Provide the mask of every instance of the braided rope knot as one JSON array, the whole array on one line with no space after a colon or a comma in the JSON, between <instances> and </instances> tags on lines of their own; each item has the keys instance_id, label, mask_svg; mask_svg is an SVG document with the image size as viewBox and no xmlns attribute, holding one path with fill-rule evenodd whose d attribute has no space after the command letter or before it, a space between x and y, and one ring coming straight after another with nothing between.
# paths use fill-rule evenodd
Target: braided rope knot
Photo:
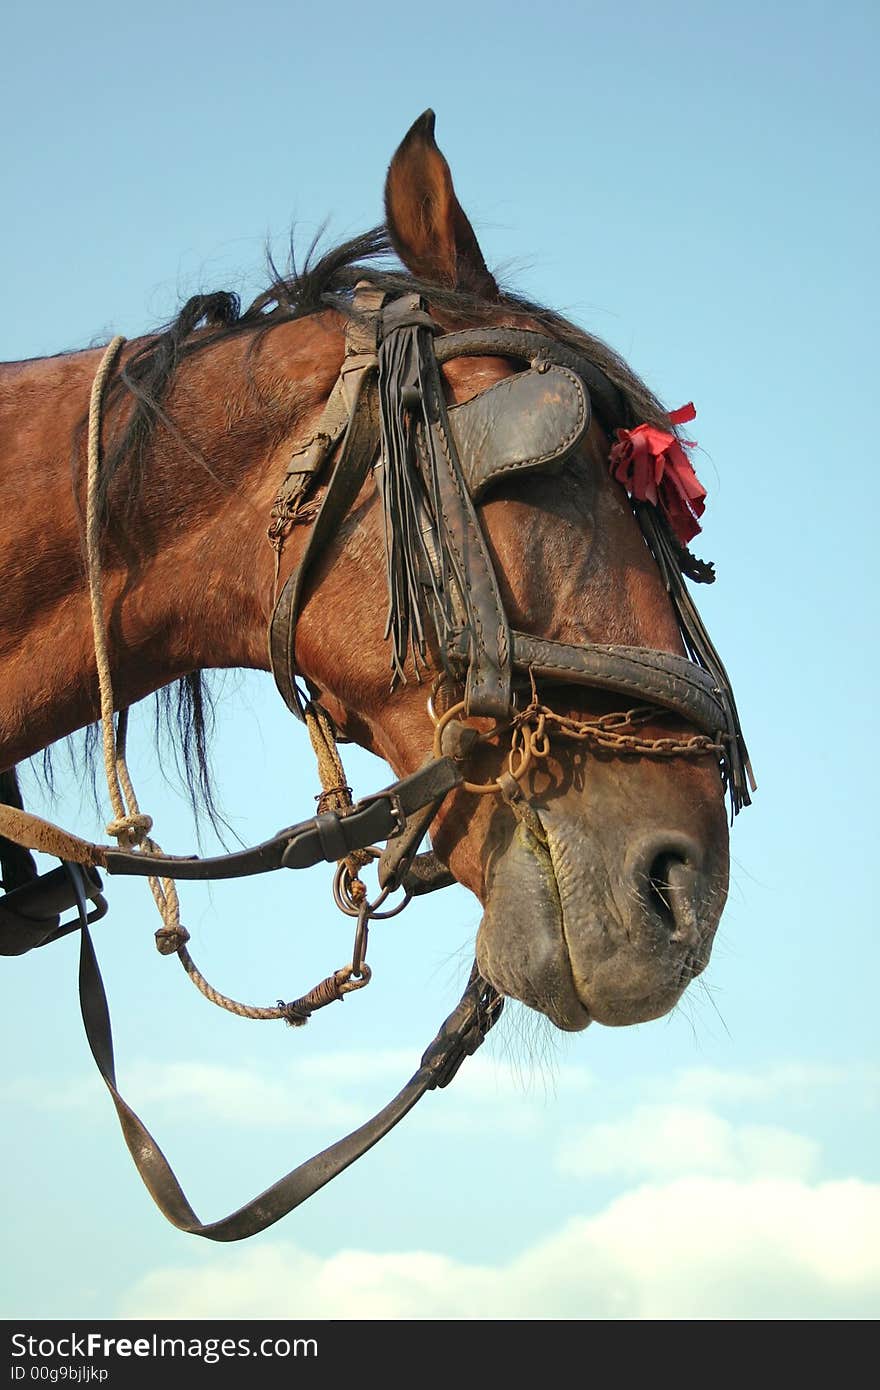
<instances>
[{"instance_id":1,"label":"braided rope knot","mask_svg":"<svg viewBox=\"0 0 880 1390\"><path fill-rule=\"evenodd\" d=\"M156 946L161 955L170 955L179 952L190 939L190 934L184 926L178 922L174 924L165 926L156 930L155 935Z\"/></svg>"},{"instance_id":2,"label":"braided rope knot","mask_svg":"<svg viewBox=\"0 0 880 1390\"><path fill-rule=\"evenodd\" d=\"M135 848L139 847L145 840L153 826L152 816L137 811L128 814L119 816L108 822L106 826L106 833L116 838L120 846Z\"/></svg>"}]
</instances>

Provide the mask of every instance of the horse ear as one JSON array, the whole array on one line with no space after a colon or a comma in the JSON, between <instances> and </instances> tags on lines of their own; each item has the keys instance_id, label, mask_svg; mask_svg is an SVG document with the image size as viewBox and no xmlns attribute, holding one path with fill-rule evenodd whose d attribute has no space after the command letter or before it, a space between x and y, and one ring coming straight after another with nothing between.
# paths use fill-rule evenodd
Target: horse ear
<instances>
[{"instance_id":1,"label":"horse ear","mask_svg":"<svg viewBox=\"0 0 880 1390\"><path fill-rule=\"evenodd\" d=\"M418 118L407 133L391 161L385 185L386 222L393 247L405 265L416 277L489 298L498 297L498 286L487 268L472 227L456 196L449 167L434 138L435 113L429 109Z\"/></svg>"}]
</instances>

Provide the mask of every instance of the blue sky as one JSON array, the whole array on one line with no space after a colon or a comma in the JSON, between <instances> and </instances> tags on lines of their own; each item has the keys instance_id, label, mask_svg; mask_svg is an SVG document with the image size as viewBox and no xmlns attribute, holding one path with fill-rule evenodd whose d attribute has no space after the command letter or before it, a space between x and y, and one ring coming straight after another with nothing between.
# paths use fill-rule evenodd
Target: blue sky
<instances>
[{"instance_id":1,"label":"blue sky","mask_svg":"<svg viewBox=\"0 0 880 1390\"><path fill-rule=\"evenodd\" d=\"M427 105L487 259L524 291L575 318L618 348L670 406L696 401L697 469L710 492L700 551L715 560L720 580L697 599L733 677L761 791L734 829L732 891L709 970L668 1020L565 1038L512 1008L480 1055L362 1163L288 1220L244 1247L210 1247L168 1228L140 1188L88 1055L76 1010L73 942L2 964L3 1223L9 1245L0 1296L3 1317L346 1316L404 1317L871 1317L880 1304L874 747L876 570L874 405L877 375L877 9L872 4L552 4L450 4L422 11L392 1L375 18L346 5L159 3L134 16L114 5L19 7L2 20L5 214L0 226L4 289L0 352L7 359L57 352L161 323L196 289L260 289L267 240L283 259L293 224L301 247L325 219L337 239L378 222L386 163L409 124ZM234 1020L209 1008L152 945L152 905L142 884L111 883L111 918L96 931L112 1005L122 1086L156 1133L205 1219L236 1205L385 1101L405 1078L462 987L480 911L463 889L414 909L372 936L373 986L300 1032ZM304 883L277 876L254 885L182 890L195 956L220 986L249 999L290 998L343 958L347 929L331 915L327 873L312 870ZM315 776L307 743L264 676L226 679L214 752L221 797L241 836L254 841L311 812ZM189 812L155 769L146 708L133 750L139 789L167 849L195 848ZM54 805L31 778L31 806L98 838L103 821L76 775L63 776ZM374 758L353 754L350 771L361 794L387 779Z\"/></svg>"}]
</instances>

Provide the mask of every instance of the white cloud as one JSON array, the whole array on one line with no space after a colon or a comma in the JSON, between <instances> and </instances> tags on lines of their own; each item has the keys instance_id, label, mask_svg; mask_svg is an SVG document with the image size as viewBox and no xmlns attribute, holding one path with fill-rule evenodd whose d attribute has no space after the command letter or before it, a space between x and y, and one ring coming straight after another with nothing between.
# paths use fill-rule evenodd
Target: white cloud
<instances>
[{"instance_id":1,"label":"white cloud","mask_svg":"<svg viewBox=\"0 0 880 1390\"><path fill-rule=\"evenodd\" d=\"M137 1062L126 1066L120 1078L124 1093L135 1108L151 1108L151 1114L260 1128L347 1129L361 1122L399 1090L419 1066L419 1056L403 1049L368 1052L341 1051L297 1060L271 1075L247 1065L231 1066L183 1059L167 1063ZM533 1130L542 1123L542 1114L564 1094L581 1094L594 1083L585 1070L569 1066L527 1068L486 1054L467 1059L441 1103L423 1107L424 1122L431 1130L456 1132L472 1127L475 1107L485 1116L490 1107L493 1129L514 1131ZM56 1085L37 1085L24 1079L4 1084L0 1095L15 1104L33 1104L43 1110L88 1110L105 1104L104 1090L96 1076Z\"/></svg>"},{"instance_id":2,"label":"white cloud","mask_svg":"<svg viewBox=\"0 0 880 1390\"><path fill-rule=\"evenodd\" d=\"M417 1068L419 1059L406 1052L391 1050L369 1054L344 1052L313 1057L289 1065L281 1076L270 1078L251 1068L187 1062L138 1066L130 1070L130 1090L142 1104L164 1105L169 1111L209 1117L231 1124L268 1127L296 1126L300 1129L333 1126L343 1129L362 1123L371 1107L381 1106L400 1089ZM545 1084L522 1076L514 1066L478 1056L467 1060L456 1078L454 1087L443 1094L441 1105L426 1105L420 1113L428 1129L453 1132L472 1126L474 1108L479 1106L483 1117L491 1106L493 1128L519 1131L540 1125L542 1110L564 1090L584 1091L590 1084L589 1078L572 1067L560 1070Z\"/></svg>"},{"instance_id":3,"label":"white cloud","mask_svg":"<svg viewBox=\"0 0 880 1390\"><path fill-rule=\"evenodd\" d=\"M399 1089L418 1066L419 1054L406 1048L371 1051L335 1051L294 1061L271 1077L259 1068L180 1060L171 1063L129 1062L123 1068L122 1083L144 1104L155 1102L234 1123L274 1125L316 1123L319 1110L321 1121L344 1124L362 1114L364 1095L379 1105ZM486 1050L466 1061L444 1099L443 1111L431 1115L431 1128L454 1130L469 1122L467 1112L472 1104L495 1105L500 1123L503 1104L509 1102L508 1127L536 1123L541 1112L567 1095L580 1096L598 1084L594 1075L584 1066L564 1064L551 1054L500 1057ZM866 1101L880 1093L880 1069L869 1064L840 1066L785 1061L753 1069L689 1068L662 1082L662 1099L689 1107L755 1105L781 1100L791 1104L810 1104L817 1092L833 1088ZM75 1110L103 1104L103 1089L86 1078L52 1084L23 1077L0 1084L0 1100L47 1109ZM648 1082L643 1094L657 1094L661 1084Z\"/></svg>"},{"instance_id":4,"label":"white cloud","mask_svg":"<svg viewBox=\"0 0 880 1390\"><path fill-rule=\"evenodd\" d=\"M4 1083L0 1089L0 1101L17 1106L29 1106L42 1111L73 1111L86 1110L105 1103L106 1091L96 1072L92 1075L67 1081L47 1083L45 1078L19 1078Z\"/></svg>"},{"instance_id":5,"label":"white cloud","mask_svg":"<svg viewBox=\"0 0 880 1390\"><path fill-rule=\"evenodd\" d=\"M677 1105L644 1105L617 1121L600 1123L574 1131L562 1145L556 1163L563 1173L579 1177L602 1175L659 1178L701 1174L738 1177L765 1176L786 1176L807 1177L814 1170L818 1157L818 1146L806 1137L778 1127L766 1125L735 1125L705 1107Z\"/></svg>"},{"instance_id":6,"label":"white cloud","mask_svg":"<svg viewBox=\"0 0 880 1390\"><path fill-rule=\"evenodd\" d=\"M183 1112L188 1118L213 1119L229 1124L273 1128L293 1126L311 1128L316 1124L350 1126L363 1120L363 1109L320 1086L297 1084L293 1078L275 1079L261 1075L249 1068L190 1062L175 1062L162 1065L142 1064L132 1068L127 1093L138 1098L139 1105L153 1104L176 1114Z\"/></svg>"},{"instance_id":7,"label":"white cloud","mask_svg":"<svg viewBox=\"0 0 880 1390\"><path fill-rule=\"evenodd\" d=\"M493 1097L530 1096L552 1099L561 1092L584 1091L594 1084L593 1076L583 1067L500 1060L483 1050L479 1055L466 1059L455 1079L454 1092L465 1098L482 1101ZM369 1052L344 1051L315 1056L297 1065L291 1074L307 1079L311 1078L341 1085L381 1082L401 1085L417 1068L420 1059L417 1054L400 1049Z\"/></svg>"},{"instance_id":8,"label":"white cloud","mask_svg":"<svg viewBox=\"0 0 880 1390\"><path fill-rule=\"evenodd\" d=\"M152 1113L172 1118L183 1115L186 1119L271 1128L293 1126L304 1127L329 1124L348 1126L363 1120L363 1109L315 1083L305 1086L290 1078L269 1078L249 1068L188 1061L178 1061L164 1064L140 1062L126 1067L119 1079L125 1097L137 1109L152 1108ZM26 1080L8 1084L0 1094L15 1103L30 1104L42 1110L70 1110L86 1112L106 1105L106 1091L96 1075L62 1084L36 1086Z\"/></svg>"},{"instance_id":9,"label":"white cloud","mask_svg":"<svg viewBox=\"0 0 880 1390\"><path fill-rule=\"evenodd\" d=\"M790 1062L780 1062L753 1070L721 1069L708 1067L690 1068L679 1073L671 1083L663 1083L664 1095L690 1101L733 1103L748 1101L758 1103L780 1099L807 1099L817 1091L830 1088L855 1087L876 1093L880 1076L880 1068L866 1064L862 1066Z\"/></svg>"},{"instance_id":10,"label":"white cloud","mask_svg":"<svg viewBox=\"0 0 880 1390\"><path fill-rule=\"evenodd\" d=\"M684 1178L666 1184L642 1186L615 1200L596 1216L579 1218L505 1264L470 1264L427 1251L376 1253L348 1249L323 1258L281 1242L244 1250L226 1250L189 1269L160 1269L144 1277L121 1301L117 1316L141 1318L254 1318L481 1319L874 1318L880 1302L880 1187L854 1180L811 1185L796 1180Z\"/></svg>"}]
</instances>

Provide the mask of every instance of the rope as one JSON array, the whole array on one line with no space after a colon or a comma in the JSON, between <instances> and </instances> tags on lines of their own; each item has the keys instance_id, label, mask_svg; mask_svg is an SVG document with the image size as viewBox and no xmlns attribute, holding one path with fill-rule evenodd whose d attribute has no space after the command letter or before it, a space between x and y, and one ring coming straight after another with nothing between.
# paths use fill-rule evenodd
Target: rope
<instances>
[{"instance_id":1,"label":"rope","mask_svg":"<svg viewBox=\"0 0 880 1390\"><path fill-rule=\"evenodd\" d=\"M100 551L101 522L97 496L101 462L101 431L104 388L125 342L124 337L118 336L107 346L92 385L89 408L86 519L86 561L93 635L99 688L103 759L109 795L114 815L106 827L107 834L115 837L120 847L161 855L162 849L149 835L153 818L141 812L126 762L127 710L119 712L118 727L114 732L114 700L109 660ZM149 876L148 882L163 922L167 940L184 940L189 938L179 919L179 900L173 880Z\"/></svg>"},{"instance_id":2,"label":"rope","mask_svg":"<svg viewBox=\"0 0 880 1390\"><path fill-rule=\"evenodd\" d=\"M141 811L128 767L126 753L128 710L120 710L114 730L114 701L108 647L101 561L101 525L98 490L101 462L101 432L104 389L126 339L118 335L108 345L93 381L89 404L86 516L86 563L92 625L99 688L103 759L113 816L105 829L123 848L160 855L164 852L151 836L152 818ZM174 880L149 876L147 880L164 926L155 932L156 947L162 955L176 954L191 980L207 1000L241 1017L258 1020L285 1018L292 1025L306 1022L310 1012L367 981L353 982L346 970L338 971L299 1000L269 1008L243 1004L217 991L199 971L186 947L190 934L180 921L180 904ZM336 751L328 725L329 742Z\"/></svg>"},{"instance_id":3,"label":"rope","mask_svg":"<svg viewBox=\"0 0 880 1390\"><path fill-rule=\"evenodd\" d=\"M305 720L312 745L317 759L319 775L323 789L322 800L326 803L321 809L349 810L352 804L351 790L348 785L329 716L319 703L309 702L305 707Z\"/></svg>"},{"instance_id":4,"label":"rope","mask_svg":"<svg viewBox=\"0 0 880 1390\"><path fill-rule=\"evenodd\" d=\"M113 339L106 349L92 384L89 409L86 529L86 557L92 624L99 685L104 766L111 802L118 822L127 818L116 768L116 758L113 725L113 697L107 650L102 576L100 562L100 520L97 503L97 490L101 460L101 433L103 390L125 340L121 336ZM132 848L138 843L139 832L147 833L143 826L127 826L132 833L126 838L125 827L112 822L107 831Z\"/></svg>"},{"instance_id":5,"label":"rope","mask_svg":"<svg viewBox=\"0 0 880 1390\"><path fill-rule=\"evenodd\" d=\"M330 717L318 702L309 702L304 709L305 720L310 738L317 760L322 792L317 800L319 813L331 810L344 814L352 807L351 789L347 782ZM358 871L371 862L372 855L366 850L354 850L341 862L348 868L352 887L357 897L359 887L362 892L366 892L358 877Z\"/></svg>"},{"instance_id":6,"label":"rope","mask_svg":"<svg viewBox=\"0 0 880 1390\"><path fill-rule=\"evenodd\" d=\"M263 1007L244 1004L225 995L210 984L195 964L184 944L175 950L190 979L203 996L211 1002L240 1017L259 1021L284 1019L290 1026L302 1026L307 1022L312 1012L344 997L346 993L362 988L369 980L368 968L363 966L364 978L356 980L352 978L354 971L350 965L334 973L298 999L286 1003L280 999L275 1007Z\"/></svg>"}]
</instances>

